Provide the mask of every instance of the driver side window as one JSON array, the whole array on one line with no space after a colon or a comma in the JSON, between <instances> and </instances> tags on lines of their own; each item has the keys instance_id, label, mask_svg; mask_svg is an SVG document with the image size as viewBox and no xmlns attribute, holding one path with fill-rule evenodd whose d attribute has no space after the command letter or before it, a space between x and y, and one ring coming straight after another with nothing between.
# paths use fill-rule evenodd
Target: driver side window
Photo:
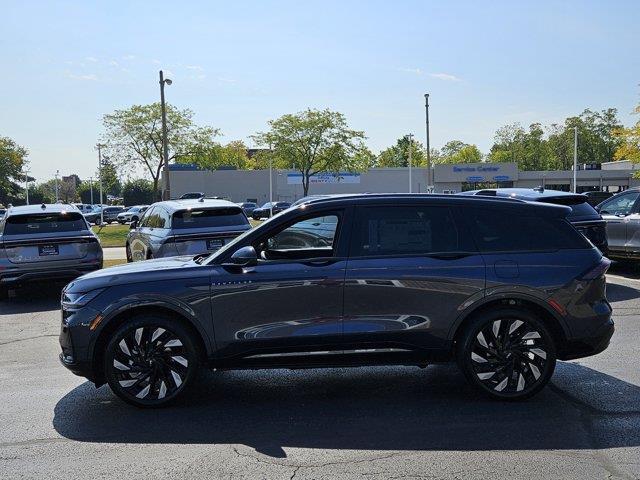
<instances>
[{"instance_id":1,"label":"driver side window","mask_svg":"<svg viewBox=\"0 0 640 480\"><path fill-rule=\"evenodd\" d=\"M260 242L257 249L262 260L298 259L328 257L333 256L339 218L336 213L309 218L295 223Z\"/></svg>"},{"instance_id":2,"label":"driver side window","mask_svg":"<svg viewBox=\"0 0 640 480\"><path fill-rule=\"evenodd\" d=\"M623 194L608 201L602 204L600 211L601 214L622 215L629 215L632 211L634 204L640 195L637 191L632 193Z\"/></svg>"}]
</instances>

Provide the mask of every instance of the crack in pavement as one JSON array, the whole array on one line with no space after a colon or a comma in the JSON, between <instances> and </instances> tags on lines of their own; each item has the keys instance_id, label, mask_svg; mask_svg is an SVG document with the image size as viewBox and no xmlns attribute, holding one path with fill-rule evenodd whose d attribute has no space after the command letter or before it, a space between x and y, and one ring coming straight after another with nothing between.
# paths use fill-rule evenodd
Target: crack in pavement
<instances>
[{"instance_id":1,"label":"crack in pavement","mask_svg":"<svg viewBox=\"0 0 640 480\"><path fill-rule=\"evenodd\" d=\"M36 336L17 339L5 342L0 342L0 346L2 345L6 345L21 342L40 338L51 337L57 337L60 335L58 334L45 334L37 336Z\"/></svg>"}]
</instances>

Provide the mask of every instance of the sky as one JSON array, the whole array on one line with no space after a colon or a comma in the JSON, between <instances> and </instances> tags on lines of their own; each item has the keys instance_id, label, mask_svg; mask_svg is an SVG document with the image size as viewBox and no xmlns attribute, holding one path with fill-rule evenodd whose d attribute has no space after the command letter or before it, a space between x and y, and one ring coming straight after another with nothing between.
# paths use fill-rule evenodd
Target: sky
<instances>
[{"instance_id":1,"label":"sky","mask_svg":"<svg viewBox=\"0 0 640 480\"><path fill-rule=\"evenodd\" d=\"M102 115L136 104L151 103L159 99L158 72L161 68L174 83L166 89L167 102L194 110L196 123L221 129L221 142L242 139L251 147L250 134L266 129L268 120L309 108L327 108L343 112L352 128L365 131L368 145L376 153L410 132L424 144L425 131L424 93L430 93L431 146L439 147L453 138L478 145L484 153L490 149L496 129L508 123L554 123L584 110L616 107L624 125L636 123L631 111L640 101L640 1L477 2L437 1L173 1L45 1L3 0L0 42L0 136L8 136L29 150L31 174L40 182L53 177L56 170L86 178L94 174L97 166L96 144L102 132Z\"/></svg>"}]
</instances>

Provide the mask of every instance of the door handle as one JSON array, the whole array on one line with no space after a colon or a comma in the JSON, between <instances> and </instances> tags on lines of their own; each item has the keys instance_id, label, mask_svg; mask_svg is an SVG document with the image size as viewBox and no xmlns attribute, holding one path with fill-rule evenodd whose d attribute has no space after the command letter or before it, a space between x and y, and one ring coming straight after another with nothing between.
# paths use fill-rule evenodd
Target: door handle
<instances>
[{"instance_id":1,"label":"door handle","mask_svg":"<svg viewBox=\"0 0 640 480\"><path fill-rule=\"evenodd\" d=\"M337 259L319 259L317 260L311 260L302 262L302 264L309 266L313 266L318 267L323 266L327 266L337 262Z\"/></svg>"}]
</instances>

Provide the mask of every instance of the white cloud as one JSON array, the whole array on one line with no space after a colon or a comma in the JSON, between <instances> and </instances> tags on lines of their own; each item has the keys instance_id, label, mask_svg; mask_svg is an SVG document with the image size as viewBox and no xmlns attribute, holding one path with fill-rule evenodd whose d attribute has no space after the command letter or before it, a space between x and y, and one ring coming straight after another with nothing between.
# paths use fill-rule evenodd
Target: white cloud
<instances>
[{"instance_id":1,"label":"white cloud","mask_svg":"<svg viewBox=\"0 0 640 480\"><path fill-rule=\"evenodd\" d=\"M68 72L67 77L75 80L88 81L97 81L98 79L97 75L93 74L79 74L81 75L69 73Z\"/></svg>"},{"instance_id":2,"label":"white cloud","mask_svg":"<svg viewBox=\"0 0 640 480\"><path fill-rule=\"evenodd\" d=\"M186 68L190 70L201 71L205 70L202 67L198 65L187 65Z\"/></svg>"},{"instance_id":3,"label":"white cloud","mask_svg":"<svg viewBox=\"0 0 640 480\"><path fill-rule=\"evenodd\" d=\"M402 68L399 70L404 72L411 73L418 75L420 75L422 74L422 70L419 68Z\"/></svg>"},{"instance_id":4,"label":"white cloud","mask_svg":"<svg viewBox=\"0 0 640 480\"><path fill-rule=\"evenodd\" d=\"M217 80L220 82L225 83L232 84L236 83L236 80L232 78L226 77L217 77Z\"/></svg>"},{"instance_id":5,"label":"white cloud","mask_svg":"<svg viewBox=\"0 0 640 480\"><path fill-rule=\"evenodd\" d=\"M84 58L86 59L84 60L94 63L98 62L98 59L94 57L90 56Z\"/></svg>"},{"instance_id":6,"label":"white cloud","mask_svg":"<svg viewBox=\"0 0 640 480\"><path fill-rule=\"evenodd\" d=\"M109 63L110 66L117 67L119 66L118 62L114 60L111 60Z\"/></svg>"},{"instance_id":7,"label":"white cloud","mask_svg":"<svg viewBox=\"0 0 640 480\"><path fill-rule=\"evenodd\" d=\"M429 76L430 76L437 79L445 81L452 81L457 82L462 80L454 75L445 73L430 73Z\"/></svg>"},{"instance_id":8,"label":"white cloud","mask_svg":"<svg viewBox=\"0 0 640 480\"><path fill-rule=\"evenodd\" d=\"M206 76L205 74L196 74L198 75L193 75L189 78L196 80L203 80L207 77Z\"/></svg>"},{"instance_id":9,"label":"white cloud","mask_svg":"<svg viewBox=\"0 0 640 480\"><path fill-rule=\"evenodd\" d=\"M136 57L134 55L128 54L121 57L125 60L134 60Z\"/></svg>"},{"instance_id":10,"label":"white cloud","mask_svg":"<svg viewBox=\"0 0 640 480\"><path fill-rule=\"evenodd\" d=\"M156 59L153 59L152 62L154 64L159 65L161 64L160 60Z\"/></svg>"}]
</instances>

